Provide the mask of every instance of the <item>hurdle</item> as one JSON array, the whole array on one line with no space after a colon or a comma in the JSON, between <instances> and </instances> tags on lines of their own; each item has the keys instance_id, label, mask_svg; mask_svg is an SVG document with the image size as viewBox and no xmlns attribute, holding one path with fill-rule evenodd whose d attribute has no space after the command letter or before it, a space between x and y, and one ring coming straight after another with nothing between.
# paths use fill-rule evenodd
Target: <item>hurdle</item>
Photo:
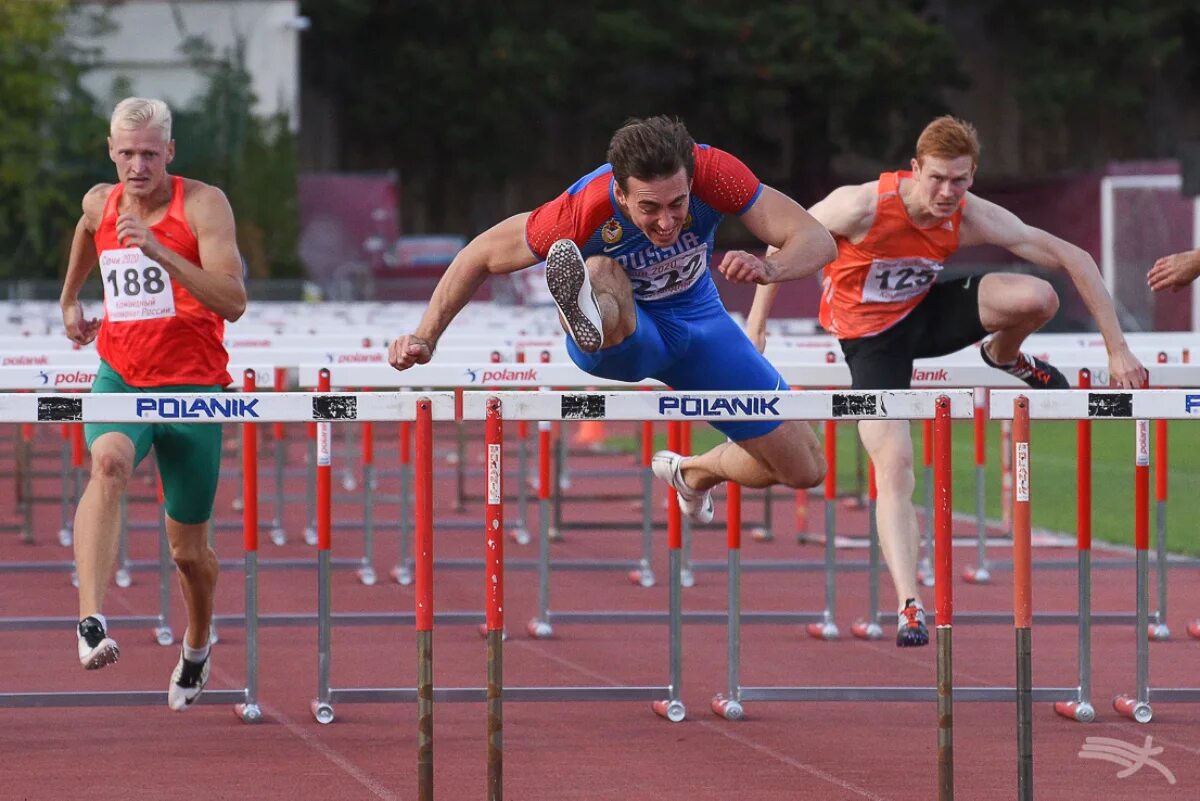
<instances>
[{"instance_id":1,"label":"hurdle","mask_svg":"<svg viewBox=\"0 0 1200 801\"><path fill-rule=\"evenodd\" d=\"M1153 716L1152 701L1200 703L1200 688L1152 688L1149 680L1150 602L1149 573L1149 510L1150 420L1174 420L1195 419L1200 406L1200 394L1193 390L1156 389L1152 390L1091 390L1086 392L1048 391L1028 394L1028 408L1023 410L1017 402L1019 396L1014 392L999 391L993 395L993 417L999 419L1024 413L1029 419L1082 420L1131 420L1135 422L1135 529L1136 609L1134 626L1136 647L1136 680L1134 693L1119 695L1113 699L1113 707L1117 712L1140 723L1149 723Z\"/></svg>"},{"instance_id":2,"label":"hurdle","mask_svg":"<svg viewBox=\"0 0 1200 801\"><path fill-rule=\"evenodd\" d=\"M25 423L114 422L157 422L162 421L211 422L212 417L199 413L186 417L179 417L179 410L189 403L214 399L212 394L168 395L139 394L135 395L69 395L0 393L0 417ZM161 704L164 698L161 690L102 692L0 692L0 707L81 707L147 705ZM248 724L262 719L257 697L257 649L252 639L257 633L252 621L247 621L247 670L245 687L237 689L211 689L197 700L204 704L231 704L239 718ZM253 613L257 607L257 564L252 556L257 547L257 531L248 527L244 533L247 613ZM256 434L244 411L235 416L243 421L243 448L249 450ZM164 416L161 412L173 404L175 416ZM252 406L268 395L245 399ZM161 636L163 620L154 618ZM165 529L159 535L165 539Z\"/></svg>"}]
</instances>

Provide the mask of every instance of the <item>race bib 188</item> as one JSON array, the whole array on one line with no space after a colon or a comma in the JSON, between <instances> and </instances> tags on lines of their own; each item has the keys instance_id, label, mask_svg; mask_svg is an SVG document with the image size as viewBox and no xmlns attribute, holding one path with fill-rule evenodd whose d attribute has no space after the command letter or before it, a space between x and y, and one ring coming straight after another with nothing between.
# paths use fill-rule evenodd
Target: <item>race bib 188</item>
<instances>
[{"instance_id":1,"label":"race bib 188","mask_svg":"<svg viewBox=\"0 0 1200 801\"><path fill-rule=\"evenodd\" d=\"M176 316L171 277L160 264L146 257L139 247L105 250L99 258L104 289L106 313L110 322L121 322L164 318Z\"/></svg>"},{"instance_id":2,"label":"race bib 188","mask_svg":"<svg viewBox=\"0 0 1200 801\"><path fill-rule=\"evenodd\" d=\"M907 300L924 294L934 282L938 273L943 269L942 263L928 259L916 257L895 259L877 259L872 262L862 291L862 303L881 303Z\"/></svg>"}]
</instances>

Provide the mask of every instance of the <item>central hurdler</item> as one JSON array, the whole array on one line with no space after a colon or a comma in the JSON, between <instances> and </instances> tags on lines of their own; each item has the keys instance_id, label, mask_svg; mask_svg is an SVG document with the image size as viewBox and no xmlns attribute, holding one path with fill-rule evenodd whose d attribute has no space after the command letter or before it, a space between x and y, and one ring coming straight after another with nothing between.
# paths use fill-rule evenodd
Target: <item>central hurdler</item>
<instances>
[{"instance_id":1,"label":"central hurdler","mask_svg":"<svg viewBox=\"0 0 1200 801\"><path fill-rule=\"evenodd\" d=\"M489 275L512 273L546 260L546 280L568 335L567 349L576 366L597 377L633 382L651 377L679 391L775 392L788 388L782 376L758 351L723 306L710 272L715 231L726 214L738 214L748 231L775 250L766 260L742 250L727 251L716 269L734 283L770 284L810 275L837 256L832 236L796 202L761 182L745 164L727 152L694 141L680 120L660 116L627 121L611 138L606 163L579 179L558 197L532 211L511 216L473 239L456 257L442 277L416 330L391 342L388 361L399 370L429 361L442 333ZM711 488L726 479L754 489L779 483L796 489L816 486L824 479L826 468L818 440L809 424L793 420L713 421L730 440L691 458L663 450L653 456L653 472L676 489L680 510L699 523L713 519Z\"/></svg>"}]
</instances>

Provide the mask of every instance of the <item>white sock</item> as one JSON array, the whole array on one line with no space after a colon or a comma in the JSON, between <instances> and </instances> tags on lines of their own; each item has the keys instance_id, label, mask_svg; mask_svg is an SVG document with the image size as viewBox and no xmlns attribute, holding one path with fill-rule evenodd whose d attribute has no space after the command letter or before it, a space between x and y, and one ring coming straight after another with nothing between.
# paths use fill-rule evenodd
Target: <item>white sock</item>
<instances>
[{"instance_id":1,"label":"white sock","mask_svg":"<svg viewBox=\"0 0 1200 801\"><path fill-rule=\"evenodd\" d=\"M186 635L183 646L183 656L188 662L199 663L207 659L210 652L211 644L207 643L201 648L193 648L187 644Z\"/></svg>"}]
</instances>

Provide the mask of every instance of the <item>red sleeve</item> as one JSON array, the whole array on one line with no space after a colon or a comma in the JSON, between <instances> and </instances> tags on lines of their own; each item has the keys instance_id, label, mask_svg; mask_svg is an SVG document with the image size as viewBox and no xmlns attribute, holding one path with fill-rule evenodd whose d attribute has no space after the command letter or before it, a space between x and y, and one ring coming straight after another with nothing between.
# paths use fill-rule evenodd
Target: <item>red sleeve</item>
<instances>
[{"instance_id":1,"label":"red sleeve","mask_svg":"<svg viewBox=\"0 0 1200 801\"><path fill-rule=\"evenodd\" d=\"M572 239L582 250L588 241L613 213L609 192L611 172L605 171L596 175L581 186L577 184L554 199L535 209L526 220L526 242L531 251L540 258L545 258L550 246L559 239Z\"/></svg>"},{"instance_id":2,"label":"red sleeve","mask_svg":"<svg viewBox=\"0 0 1200 801\"><path fill-rule=\"evenodd\" d=\"M760 194L762 183L742 161L727 152L708 146L697 145L693 186L693 193L711 207L722 214L741 214L747 211Z\"/></svg>"}]
</instances>

